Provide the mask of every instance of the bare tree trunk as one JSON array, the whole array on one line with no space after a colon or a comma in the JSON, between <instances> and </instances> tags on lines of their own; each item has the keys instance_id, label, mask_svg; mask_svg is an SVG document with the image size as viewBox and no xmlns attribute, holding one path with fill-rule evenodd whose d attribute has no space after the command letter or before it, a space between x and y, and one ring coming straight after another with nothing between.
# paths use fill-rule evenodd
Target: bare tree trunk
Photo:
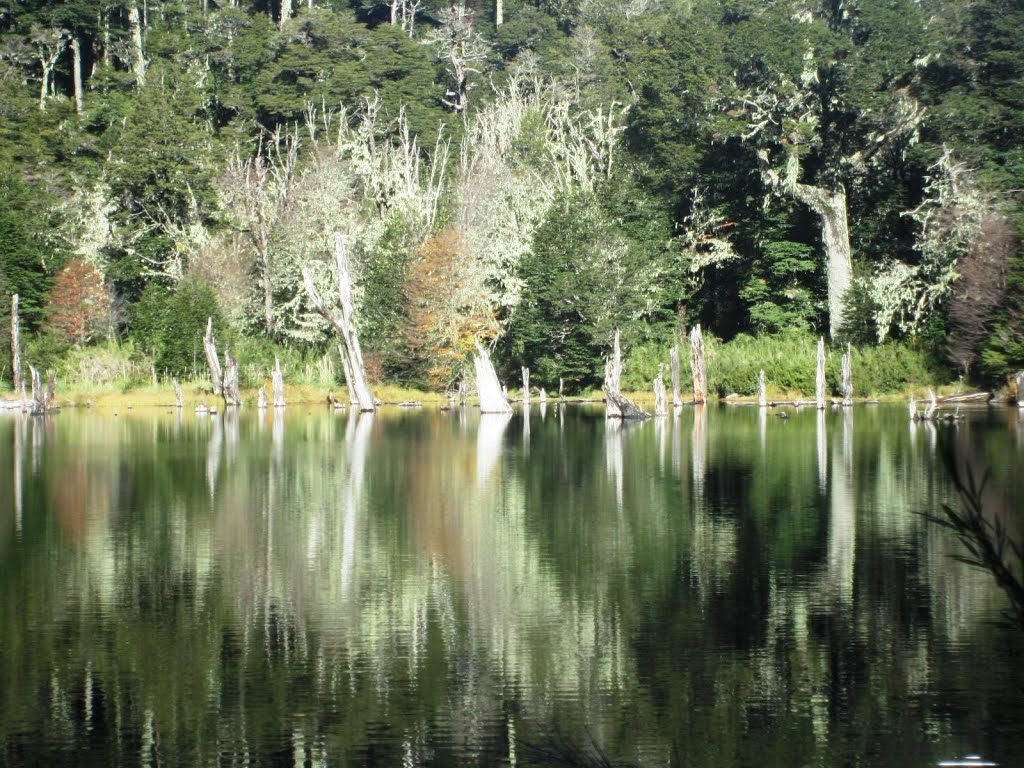
<instances>
[{"instance_id":1,"label":"bare tree trunk","mask_svg":"<svg viewBox=\"0 0 1024 768\"><path fill-rule=\"evenodd\" d=\"M180 386L178 380L175 378L171 380L175 398L175 404L177 409L183 409L183 394Z\"/></svg>"},{"instance_id":2,"label":"bare tree trunk","mask_svg":"<svg viewBox=\"0 0 1024 768\"><path fill-rule=\"evenodd\" d=\"M693 402L697 404L703 404L707 402L708 393L705 355L702 331L700 324L696 324L691 330L690 336L691 352L691 369L693 381Z\"/></svg>"},{"instance_id":3,"label":"bare tree trunk","mask_svg":"<svg viewBox=\"0 0 1024 768\"><path fill-rule=\"evenodd\" d=\"M511 413L512 409L505 396L486 349L477 340L476 345L477 353L474 357L474 364L476 375L478 395L481 413Z\"/></svg>"},{"instance_id":4,"label":"bare tree trunk","mask_svg":"<svg viewBox=\"0 0 1024 768\"><path fill-rule=\"evenodd\" d=\"M671 379L673 402L673 407L682 407L681 393L679 351L678 343L670 349L670 357Z\"/></svg>"},{"instance_id":5,"label":"bare tree trunk","mask_svg":"<svg viewBox=\"0 0 1024 768\"><path fill-rule=\"evenodd\" d=\"M620 390L621 374L621 358L620 335L616 329L613 345L613 355L606 363L606 374L603 388L606 396L606 418L639 419L651 418L649 414L630 400L622 395Z\"/></svg>"},{"instance_id":6,"label":"bare tree trunk","mask_svg":"<svg viewBox=\"0 0 1024 768\"><path fill-rule=\"evenodd\" d=\"M51 375L48 381L46 389L44 390L39 372L35 367L30 365L29 367L31 378L31 414L36 415L45 414L52 410L55 397L55 377Z\"/></svg>"},{"instance_id":7,"label":"bare tree trunk","mask_svg":"<svg viewBox=\"0 0 1024 768\"><path fill-rule=\"evenodd\" d=\"M793 195L819 215L822 227L822 241L826 250L830 336L834 339L843 325L845 296L850 287L852 279L851 254L847 214L847 199L845 188L839 184L835 190L796 183L793 189Z\"/></svg>"},{"instance_id":8,"label":"bare tree trunk","mask_svg":"<svg viewBox=\"0 0 1024 768\"><path fill-rule=\"evenodd\" d=\"M525 408L528 408L530 404L530 370L527 366L522 368L523 390L523 403Z\"/></svg>"},{"instance_id":9,"label":"bare tree trunk","mask_svg":"<svg viewBox=\"0 0 1024 768\"><path fill-rule=\"evenodd\" d=\"M222 377L222 373L214 339L212 325L212 316L208 321L207 329L204 338L204 350L210 372L212 387L214 395L219 395L223 393Z\"/></svg>"},{"instance_id":10,"label":"bare tree trunk","mask_svg":"<svg viewBox=\"0 0 1024 768\"><path fill-rule=\"evenodd\" d=\"M258 392L257 403L257 407L259 411L265 411L267 408L267 402L266 389L264 384L261 384L260 388Z\"/></svg>"},{"instance_id":11,"label":"bare tree trunk","mask_svg":"<svg viewBox=\"0 0 1024 768\"><path fill-rule=\"evenodd\" d=\"M937 399L933 389L929 387L929 403L926 407L923 417L923 420L930 421L934 419L937 408Z\"/></svg>"},{"instance_id":12,"label":"bare tree trunk","mask_svg":"<svg viewBox=\"0 0 1024 768\"><path fill-rule=\"evenodd\" d=\"M847 352L842 356L841 363L841 387L844 407L852 405L852 399L854 390L852 379L852 353L850 344L848 343Z\"/></svg>"},{"instance_id":13,"label":"bare tree trunk","mask_svg":"<svg viewBox=\"0 0 1024 768\"><path fill-rule=\"evenodd\" d=\"M501 26L504 22L504 5L503 0L496 0L496 5L495 20L496 26Z\"/></svg>"},{"instance_id":14,"label":"bare tree trunk","mask_svg":"<svg viewBox=\"0 0 1024 768\"><path fill-rule=\"evenodd\" d=\"M340 306L340 313L328 308L317 292L308 269L304 267L302 271L306 289L314 306L335 328L342 337L347 354L352 376L349 381L350 387L354 389L360 411L367 412L374 411L376 407L365 372L358 336L353 326L354 310L352 302L352 287L344 238L339 232L335 239L335 255L338 285L338 295Z\"/></svg>"},{"instance_id":15,"label":"bare tree trunk","mask_svg":"<svg viewBox=\"0 0 1024 768\"><path fill-rule=\"evenodd\" d=\"M73 73L74 95L77 114L81 115L84 110L84 105L82 75L82 58L80 41L77 35L71 37L71 46L73 54Z\"/></svg>"},{"instance_id":16,"label":"bare tree trunk","mask_svg":"<svg viewBox=\"0 0 1024 768\"><path fill-rule=\"evenodd\" d=\"M655 378L653 386L655 402L654 409L654 417L661 417L668 416L667 394L663 378L663 372L659 365L659 375Z\"/></svg>"},{"instance_id":17,"label":"bare tree trunk","mask_svg":"<svg viewBox=\"0 0 1024 768\"><path fill-rule=\"evenodd\" d=\"M147 65L145 58L142 21L137 4L134 0L129 5L128 11L129 21L132 32L132 40L134 51L133 71L136 77L137 84L141 86L145 84Z\"/></svg>"},{"instance_id":18,"label":"bare tree trunk","mask_svg":"<svg viewBox=\"0 0 1024 768\"><path fill-rule=\"evenodd\" d=\"M758 377L758 405L765 408L767 404L766 391L765 374L763 370L760 370Z\"/></svg>"},{"instance_id":19,"label":"bare tree trunk","mask_svg":"<svg viewBox=\"0 0 1024 768\"><path fill-rule=\"evenodd\" d=\"M225 407L237 407L241 405L241 399L239 389L239 378L237 360L231 357L228 351L225 351L225 360L223 380L223 396Z\"/></svg>"},{"instance_id":20,"label":"bare tree trunk","mask_svg":"<svg viewBox=\"0 0 1024 768\"><path fill-rule=\"evenodd\" d=\"M542 404L546 404L547 400L547 395L546 390L542 387L539 393L539 402Z\"/></svg>"},{"instance_id":21,"label":"bare tree trunk","mask_svg":"<svg viewBox=\"0 0 1024 768\"><path fill-rule=\"evenodd\" d=\"M12 364L12 382L14 391L17 392L21 391L23 383L21 373L20 325L19 308L19 294L13 294L12 298L11 321L11 342Z\"/></svg>"},{"instance_id":22,"label":"bare tree trunk","mask_svg":"<svg viewBox=\"0 0 1024 768\"><path fill-rule=\"evenodd\" d=\"M1015 376L1015 396L1016 401L1019 406L1024 406L1024 371L1020 371ZM17 298L15 294L15 302ZM13 320L12 322L12 329L13 327Z\"/></svg>"},{"instance_id":23,"label":"bare tree trunk","mask_svg":"<svg viewBox=\"0 0 1024 768\"><path fill-rule=\"evenodd\" d=\"M280 26L283 27L292 15L292 4L291 0L281 0L280 13Z\"/></svg>"},{"instance_id":24,"label":"bare tree trunk","mask_svg":"<svg viewBox=\"0 0 1024 768\"><path fill-rule=\"evenodd\" d=\"M819 338L817 349L815 391L816 406L820 410L825 408L826 387L825 366L826 358L823 338Z\"/></svg>"},{"instance_id":25,"label":"bare tree trunk","mask_svg":"<svg viewBox=\"0 0 1024 768\"><path fill-rule=\"evenodd\" d=\"M559 387L558 391L559 401L565 403L564 388L564 381L561 376L559 379Z\"/></svg>"},{"instance_id":26,"label":"bare tree trunk","mask_svg":"<svg viewBox=\"0 0 1024 768\"><path fill-rule=\"evenodd\" d=\"M275 408L280 408L285 407L284 387L283 382L283 376L278 358L275 357L275 368L272 374L272 382L273 404Z\"/></svg>"},{"instance_id":27,"label":"bare tree trunk","mask_svg":"<svg viewBox=\"0 0 1024 768\"><path fill-rule=\"evenodd\" d=\"M398 18L398 6L399 0L390 0L390 23L393 25L397 24Z\"/></svg>"}]
</instances>

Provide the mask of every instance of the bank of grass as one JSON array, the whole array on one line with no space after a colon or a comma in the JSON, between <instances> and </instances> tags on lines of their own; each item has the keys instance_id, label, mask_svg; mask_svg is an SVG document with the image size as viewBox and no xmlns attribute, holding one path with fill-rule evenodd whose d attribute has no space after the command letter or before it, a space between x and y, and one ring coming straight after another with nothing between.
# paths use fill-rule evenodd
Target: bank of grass
<instances>
[{"instance_id":1,"label":"bank of grass","mask_svg":"<svg viewBox=\"0 0 1024 768\"><path fill-rule=\"evenodd\" d=\"M813 397L815 389L817 338L803 333L757 337L740 335L726 343L709 337L705 342L708 387L712 395L721 398L734 394L744 397L756 397L759 371L764 370L768 397L777 400L790 400ZM851 348L853 383L856 397L885 400L924 395L931 386L941 395L967 390L958 383L950 380L948 371L933 365L925 353L902 341ZM631 351L623 375L624 388L646 392L657 373L659 362L668 375L668 350L644 346ZM847 347L841 345L831 345L826 341L826 379L830 395L840 394L841 358ZM689 388L689 346L682 350L684 390Z\"/></svg>"}]
</instances>

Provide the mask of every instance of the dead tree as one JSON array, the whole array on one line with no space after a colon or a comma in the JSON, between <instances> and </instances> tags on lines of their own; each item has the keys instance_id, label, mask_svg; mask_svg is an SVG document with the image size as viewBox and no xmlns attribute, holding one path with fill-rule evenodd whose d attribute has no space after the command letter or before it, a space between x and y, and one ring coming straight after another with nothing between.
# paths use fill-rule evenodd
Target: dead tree
<instances>
[{"instance_id":1,"label":"dead tree","mask_svg":"<svg viewBox=\"0 0 1024 768\"><path fill-rule=\"evenodd\" d=\"M477 340L475 344L477 352L474 358L474 364L477 382L477 387L480 409L481 413L496 413L500 414L511 413L512 409L508 402L486 350Z\"/></svg>"},{"instance_id":2,"label":"dead tree","mask_svg":"<svg viewBox=\"0 0 1024 768\"><path fill-rule=\"evenodd\" d=\"M225 350L225 360L222 393L225 407L237 407L241 405L241 400L239 388L239 381L238 364L236 359L230 356L229 352Z\"/></svg>"},{"instance_id":3,"label":"dead tree","mask_svg":"<svg viewBox=\"0 0 1024 768\"><path fill-rule=\"evenodd\" d=\"M653 386L655 402L654 409L654 417L666 417L668 413L667 395L663 377L662 365L659 365L659 375L655 378Z\"/></svg>"},{"instance_id":4,"label":"dead tree","mask_svg":"<svg viewBox=\"0 0 1024 768\"><path fill-rule=\"evenodd\" d=\"M674 344L670 351L671 384L672 388L673 406L677 408L682 406L682 402L681 395L679 351L678 344Z\"/></svg>"},{"instance_id":5,"label":"dead tree","mask_svg":"<svg viewBox=\"0 0 1024 768\"><path fill-rule=\"evenodd\" d=\"M539 402L544 405L547 401L547 395L546 390L542 387L539 392Z\"/></svg>"},{"instance_id":6,"label":"dead tree","mask_svg":"<svg viewBox=\"0 0 1024 768\"><path fill-rule=\"evenodd\" d=\"M172 378L172 386L175 398L175 406L178 410L183 408L183 394L177 378Z\"/></svg>"},{"instance_id":7,"label":"dead tree","mask_svg":"<svg viewBox=\"0 0 1024 768\"><path fill-rule=\"evenodd\" d=\"M352 285L344 236L338 232L335 237L335 264L336 264L339 311L326 305L316 289L308 269L303 266L302 273L306 289L311 301L318 312L332 325L342 338L345 354L343 364L347 358L346 375L350 393L354 391L356 402L360 411L371 412L377 409L366 375L358 336L354 326L354 309L352 297Z\"/></svg>"},{"instance_id":8,"label":"dead tree","mask_svg":"<svg viewBox=\"0 0 1024 768\"><path fill-rule=\"evenodd\" d=\"M530 404L530 369L527 367L522 367L523 391L523 401L524 407L528 408Z\"/></svg>"},{"instance_id":9,"label":"dead tree","mask_svg":"<svg viewBox=\"0 0 1024 768\"><path fill-rule=\"evenodd\" d=\"M564 403L566 399L564 395L564 381L561 376L559 379L559 385L558 394L560 402Z\"/></svg>"},{"instance_id":10,"label":"dead tree","mask_svg":"<svg viewBox=\"0 0 1024 768\"><path fill-rule=\"evenodd\" d=\"M758 377L758 405L761 407L766 407L767 403L766 390L765 375L763 370L760 370Z\"/></svg>"},{"instance_id":11,"label":"dead tree","mask_svg":"<svg viewBox=\"0 0 1024 768\"><path fill-rule=\"evenodd\" d=\"M825 350L823 337L820 337L817 348L816 374L815 385L815 393L816 407L820 410L826 407L825 399L826 393L825 360Z\"/></svg>"},{"instance_id":12,"label":"dead tree","mask_svg":"<svg viewBox=\"0 0 1024 768\"><path fill-rule=\"evenodd\" d=\"M619 331L616 330L613 345L613 355L606 363L606 373L603 389L606 396L606 418L637 419L648 419L650 415L630 400L622 395L620 390L621 370L621 352Z\"/></svg>"},{"instance_id":13,"label":"dead tree","mask_svg":"<svg viewBox=\"0 0 1024 768\"><path fill-rule=\"evenodd\" d=\"M260 388L258 392L257 406L258 410L263 411L267 410L267 401L265 384L261 384Z\"/></svg>"},{"instance_id":14,"label":"dead tree","mask_svg":"<svg viewBox=\"0 0 1024 768\"><path fill-rule=\"evenodd\" d=\"M20 333L19 302L19 295L14 293L12 297L11 320L11 342L12 364L12 380L13 388L16 393L21 391L22 387L21 366Z\"/></svg>"},{"instance_id":15,"label":"dead tree","mask_svg":"<svg viewBox=\"0 0 1024 768\"><path fill-rule=\"evenodd\" d=\"M279 359L275 356L275 368L272 374L272 382L273 402L274 408L282 408L286 406L284 392L283 376L280 365Z\"/></svg>"},{"instance_id":16,"label":"dead tree","mask_svg":"<svg viewBox=\"0 0 1024 768\"><path fill-rule=\"evenodd\" d=\"M707 384L705 353L701 325L697 324L692 329L690 334L691 354L691 369L693 381L693 402L697 404L703 404L707 402L708 393Z\"/></svg>"},{"instance_id":17,"label":"dead tree","mask_svg":"<svg viewBox=\"0 0 1024 768\"><path fill-rule=\"evenodd\" d=\"M852 405L853 392L852 373L852 353L850 344L848 344L847 350L841 359L841 386L843 401L842 399L843 406L848 406Z\"/></svg>"},{"instance_id":18,"label":"dead tree","mask_svg":"<svg viewBox=\"0 0 1024 768\"><path fill-rule=\"evenodd\" d=\"M1018 406L1024 406L1024 371L1020 371L1014 376L1015 384L1015 399Z\"/></svg>"},{"instance_id":19,"label":"dead tree","mask_svg":"<svg viewBox=\"0 0 1024 768\"><path fill-rule=\"evenodd\" d=\"M31 380L31 393L30 410L33 415L40 415L48 413L52 410L55 397L55 377L51 375L44 390L40 375L36 367L29 365Z\"/></svg>"},{"instance_id":20,"label":"dead tree","mask_svg":"<svg viewBox=\"0 0 1024 768\"><path fill-rule=\"evenodd\" d=\"M222 394L223 389L221 368L216 348L215 340L213 335L212 320L212 316L208 321L206 333L204 337L204 350L210 372L211 381L214 395L218 395Z\"/></svg>"}]
</instances>

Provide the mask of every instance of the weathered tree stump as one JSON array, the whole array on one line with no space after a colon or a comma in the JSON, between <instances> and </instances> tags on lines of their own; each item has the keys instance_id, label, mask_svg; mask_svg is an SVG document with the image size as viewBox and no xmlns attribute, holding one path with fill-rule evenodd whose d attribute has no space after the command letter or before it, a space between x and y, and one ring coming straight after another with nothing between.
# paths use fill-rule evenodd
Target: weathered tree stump
<instances>
[{"instance_id":1,"label":"weathered tree stump","mask_svg":"<svg viewBox=\"0 0 1024 768\"><path fill-rule=\"evenodd\" d=\"M767 405L765 375L764 370L760 370L758 377L758 405L761 407L766 407Z\"/></svg>"},{"instance_id":2,"label":"weathered tree stump","mask_svg":"<svg viewBox=\"0 0 1024 768\"><path fill-rule=\"evenodd\" d=\"M558 390L559 402L564 403L566 399L564 395L564 381L561 376L559 379L559 388Z\"/></svg>"},{"instance_id":3,"label":"weathered tree stump","mask_svg":"<svg viewBox=\"0 0 1024 768\"><path fill-rule=\"evenodd\" d=\"M654 417L663 417L668 415L668 406L666 389L664 384L662 366L659 364L659 374L655 379L653 385L655 402L654 409Z\"/></svg>"},{"instance_id":4,"label":"weathered tree stump","mask_svg":"<svg viewBox=\"0 0 1024 768\"><path fill-rule=\"evenodd\" d=\"M547 394L545 389L541 388L539 392L539 396L538 398L540 403L544 405L547 401Z\"/></svg>"},{"instance_id":5,"label":"weathered tree stump","mask_svg":"<svg viewBox=\"0 0 1024 768\"><path fill-rule=\"evenodd\" d=\"M257 406L258 410L262 411L266 410L268 406L267 402L266 389L264 384L261 384L257 396Z\"/></svg>"},{"instance_id":6,"label":"weathered tree stump","mask_svg":"<svg viewBox=\"0 0 1024 768\"><path fill-rule=\"evenodd\" d=\"M469 382L464 376L459 382L459 403L463 408L467 402L469 394Z\"/></svg>"},{"instance_id":7,"label":"weathered tree stump","mask_svg":"<svg viewBox=\"0 0 1024 768\"><path fill-rule=\"evenodd\" d=\"M670 358L670 370L673 402L673 406L677 408L682 406L681 391L681 380L679 356L679 347L676 343L670 350L669 354Z\"/></svg>"},{"instance_id":8,"label":"weathered tree stump","mask_svg":"<svg viewBox=\"0 0 1024 768\"><path fill-rule=\"evenodd\" d=\"M204 339L204 350L208 365L214 395L221 395L223 390L222 381L222 372L213 334L212 322L212 318L208 318L207 330Z\"/></svg>"},{"instance_id":9,"label":"weathered tree stump","mask_svg":"<svg viewBox=\"0 0 1024 768\"><path fill-rule=\"evenodd\" d=\"M34 415L46 414L52 410L55 397L55 377L51 374L45 390L38 370L30 364L29 368L31 381L31 399L29 403L30 412Z\"/></svg>"},{"instance_id":10,"label":"weathered tree stump","mask_svg":"<svg viewBox=\"0 0 1024 768\"><path fill-rule=\"evenodd\" d=\"M853 401L852 362L852 353L851 346L848 342L846 353L841 357L841 378L842 402L843 406L851 406Z\"/></svg>"},{"instance_id":11,"label":"weathered tree stump","mask_svg":"<svg viewBox=\"0 0 1024 768\"><path fill-rule=\"evenodd\" d=\"M23 382L21 374L20 324L19 309L19 295L16 293L12 295L11 314L11 349L12 371L12 383L14 392L20 392L23 388Z\"/></svg>"},{"instance_id":12,"label":"weathered tree stump","mask_svg":"<svg viewBox=\"0 0 1024 768\"><path fill-rule=\"evenodd\" d=\"M1024 370L1017 372L1014 378L1015 384L1015 399L1018 406L1024 407Z\"/></svg>"},{"instance_id":13,"label":"weathered tree stump","mask_svg":"<svg viewBox=\"0 0 1024 768\"><path fill-rule=\"evenodd\" d=\"M530 369L527 367L522 367L523 395L523 405L528 408L530 404Z\"/></svg>"},{"instance_id":14,"label":"weathered tree stump","mask_svg":"<svg viewBox=\"0 0 1024 768\"><path fill-rule=\"evenodd\" d=\"M697 324L692 329L690 334L691 354L691 369L693 381L693 402L697 404L703 404L707 402L708 393L705 354L701 325Z\"/></svg>"},{"instance_id":15,"label":"weathered tree stump","mask_svg":"<svg viewBox=\"0 0 1024 768\"><path fill-rule=\"evenodd\" d=\"M284 394L283 376L280 365L279 359L275 356L275 368L272 374L272 384L273 404L275 408L283 408L286 404Z\"/></svg>"},{"instance_id":16,"label":"weathered tree stump","mask_svg":"<svg viewBox=\"0 0 1024 768\"><path fill-rule=\"evenodd\" d=\"M172 378L172 386L175 398L175 406L178 410L183 408L183 394L177 378Z\"/></svg>"},{"instance_id":17,"label":"weathered tree stump","mask_svg":"<svg viewBox=\"0 0 1024 768\"><path fill-rule=\"evenodd\" d=\"M823 337L819 337L819 341L817 347L817 357L815 387L815 393L816 407L820 410L826 408L825 350Z\"/></svg>"},{"instance_id":18,"label":"weathered tree stump","mask_svg":"<svg viewBox=\"0 0 1024 768\"><path fill-rule=\"evenodd\" d=\"M908 404L909 418L910 416L911 421L917 421L919 417L915 398L911 394Z\"/></svg>"},{"instance_id":19,"label":"weathered tree stump","mask_svg":"<svg viewBox=\"0 0 1024 768\"><path fill-rule=\"evenodd\" d=\"M225 350L225 360L222 385L222 394L225 407L236 407L241 406L241 400L239 388L239 381L238 364L236 359L230 356L229 352Z\"/></svg>"},{"instance_id":20,"label":"weathered tree stump","mask_svg":"<svg viewBox=\"0 0 1024 768\"><path fill-rule=\"evenodd\" d=\"M603 389L606 397L606 418L637 419L645 419L651 416L627 398L621 395L620 389L621 371L621 359L620 336L619 331L616 330L613 343L613 353L611 359L606 361L605 378Z\"/></svg>"},{"instance_id":21,"label":"weathered tree stump","mask_svg":"<svg viewBox=\"0 0 1024 768\"><path fill-rule=\"evenodd\" d=\"M376 404L366 376L359 340L354 325L354 309L352 297L352 282L349 271L344 236L337 232L335 239L335 259L338 287L338 300L340 311L336 311L326 305L316 289L308 268L303 268L302 273L306 289L311 301L318 312L331 323L342 338L344 348L343 365L347 358L346 378L350 393L354 391L356 403L360 411L371 412L376 410Z\"/></svg>"},{"instance_id":22,"label":"weathered tree stump","mask_svg":"<svg viewBox=\"0 0 1024 768\"><path fill-rule=\"evenodd\" d=\"M477 352L474 358L480 413L489 413L506 414L512 411L492 364L487 351L477 340L475 344Z\"/></svg>"}]
</instances>

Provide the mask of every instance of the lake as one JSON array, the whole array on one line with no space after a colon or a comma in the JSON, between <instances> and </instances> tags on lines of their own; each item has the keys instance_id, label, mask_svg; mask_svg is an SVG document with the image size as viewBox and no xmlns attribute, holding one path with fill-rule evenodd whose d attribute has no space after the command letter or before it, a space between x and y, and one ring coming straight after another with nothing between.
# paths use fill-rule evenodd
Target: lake
<instances>
[{"instance_id":1,"label":"lake","mask_svg":"<svg viewBox=\"0 0 1024 768\"><path fill-rule=\"evenodd\" d=\"M976 752L1007 767L1024 761L1024 637L996 624L1006 603L990 576L953 559L963 552L950 533L922 516L957 500L940 455L945 444L979 473L987 470L986 507L1019 537L1024 531L1024 416L1005 408L971 410L959 425L910 425L903 406L860 406L842 411L792 410L788 420L754 407L686 407L673 416L640 424L605 423L601 407L550 404L505 418L460 410L388 410L370 417L297 406L263 416L253 409L219 415L69 411L47 418L0 415L0 765L97 765L360 765L934 766L938 760Z\"/></svg>"}]
</instances>

